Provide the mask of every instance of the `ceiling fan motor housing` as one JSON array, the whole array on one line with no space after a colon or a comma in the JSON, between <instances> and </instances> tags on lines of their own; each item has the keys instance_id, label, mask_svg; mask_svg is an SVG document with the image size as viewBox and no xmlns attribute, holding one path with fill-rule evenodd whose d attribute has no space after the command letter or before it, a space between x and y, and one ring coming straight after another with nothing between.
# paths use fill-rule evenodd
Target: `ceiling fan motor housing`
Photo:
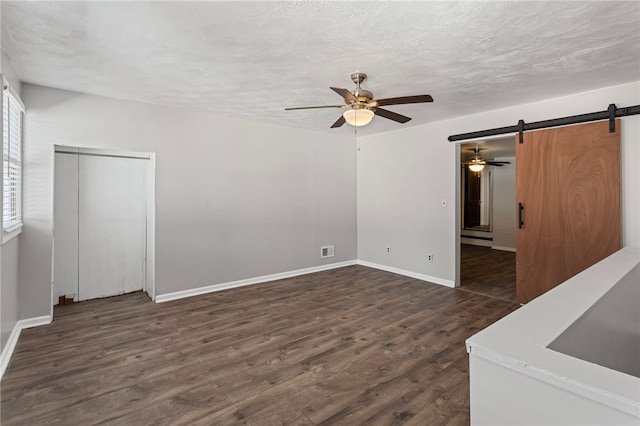
<instances>
[{"instance_id":1,"label":"ceiling fan motor housing","mask_svg":"<svg viewBox=\"0 0 640 426\"><path fill-rule=\"evenodd\" d=\"M358 99L359 103L367 103L371 101L374 97L372 92L361 88L360 85L363 81L365 81L367 77L365 73L359 73L357 72L350 75L352 80L356 85L356 87L351 93ZM351 102L352 105L357 105L357 102Z\"/></svg>"},{"instance_id":2,"label":"ceiling fan motor housing","mask_svg":"<svg viewBox=\"0 0 640 426\"><path fill-rule=\"evenodd\" d=\"M371 100L373 99L373 93L367 90L361 89L362 88L357 88L351 93L357 98L359 102L367 103Z\"/></svg>"}]
</instances>

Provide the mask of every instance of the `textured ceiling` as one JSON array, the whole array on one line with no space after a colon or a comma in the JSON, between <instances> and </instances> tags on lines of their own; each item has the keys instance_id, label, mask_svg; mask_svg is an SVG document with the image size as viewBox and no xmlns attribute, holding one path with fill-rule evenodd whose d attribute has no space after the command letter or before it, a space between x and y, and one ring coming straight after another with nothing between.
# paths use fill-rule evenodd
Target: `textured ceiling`
<instances>
[{"instance_id":1,"label":"textured ceiling","mask_svg":"<svg viewBox=\"0 0 640 426\"><path fill-rule=\"evenodd\" d=\"M112 97L198 110L326 132L351 134L354 128L328 129L342 110L332 109L284 111L285 106L341 104L341 99L328 86L353 88L348 75L356 70L370 75L363 86L379 98L429 93L435 98L435 103L395 106L388 109L414 118L404 125L378 117L369 125L359 129L358 134L365 135L627 82L640 80L640 2L387 2L381 1L177 2L84 2L2 1L2 44L20 78L25 82Z\"/></svg>"}]
</instances>

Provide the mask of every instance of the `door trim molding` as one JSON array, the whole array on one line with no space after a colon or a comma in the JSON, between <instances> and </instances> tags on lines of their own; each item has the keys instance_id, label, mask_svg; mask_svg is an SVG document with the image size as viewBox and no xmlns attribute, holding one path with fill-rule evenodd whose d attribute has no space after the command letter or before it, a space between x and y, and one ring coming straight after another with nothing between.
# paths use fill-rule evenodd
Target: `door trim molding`
<instances>
[{"instance_id":1,"label":"door trim molding","mask_svg":"<svg viewBox=\"0 0 640 426\"><path fill-rule=\"evenodd\" d=\"M143 152L125 151L91 148L78 147L62 145L54 145L54 152L59 153L77 155L102 156L107 157L130 158L135 159L144 159L149 160L155 153Z\"/></svg>"}]
</instances>

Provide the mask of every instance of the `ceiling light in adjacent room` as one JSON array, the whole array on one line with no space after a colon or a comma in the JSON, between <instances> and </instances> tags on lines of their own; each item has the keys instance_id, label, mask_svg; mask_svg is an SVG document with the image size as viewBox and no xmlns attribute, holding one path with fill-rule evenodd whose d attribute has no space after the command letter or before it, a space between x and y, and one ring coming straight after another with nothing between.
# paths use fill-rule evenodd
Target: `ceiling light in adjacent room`
<instances>
[{"instance_id":1,"label":"ceiling light in adjacent room","mask_svg":"<svg viewBox=\"0 0 640 426\"><path fill-rule=\"evenodd\" d=\"M349 109L343 113L343 117L347 123L353 126L363 126L371 122L373 118L374 114L371 110L364 108L357 109Z\"/></svg>"},{"instance_id":2,"label":"ceiling light in adjacent room","mask_svg":"<svg viewBox=\"0 0 640 426\"><path fill-rule=\"evenodd\" d=\"M477 159L479 158L474 158L468 166L471 171L475 172L479 172L483 170L485 166L484 161Z\"/></svg>"}]
</instances>

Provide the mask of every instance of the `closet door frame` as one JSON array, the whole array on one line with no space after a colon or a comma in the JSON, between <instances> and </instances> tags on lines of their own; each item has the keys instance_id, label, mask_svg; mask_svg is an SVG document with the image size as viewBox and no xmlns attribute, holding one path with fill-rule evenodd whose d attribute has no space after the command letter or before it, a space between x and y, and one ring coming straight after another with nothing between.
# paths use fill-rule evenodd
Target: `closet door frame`
<instances>
[{"instance_id":1,"label":"closet door frame","mask_svg":"<svg viewBox=\"0 0 640 426\"><path fill-rule=\"evenodd\" d=\"M145 281L143 284L143 289L155 303L156 294L155 287L155 172L156 166L155 153L149 152L136 152L91 148L67 146L63 145L54 145L54 152L53 161L54 165L53 182L53 193L52 208L54 216L52 226L53 234L51 239L55 238L55 231L54 227L56 222L55 213L55 155L58 153L73 155L86 155L140 159L149 161L147 165L147 174L146 178L147 184L147 198L146 239L146 262ZM55 241L52 245L51 295L51 316L53 319L53 307L55 303L54 275L55 255Z\"/></svg>"}]
</instances>

